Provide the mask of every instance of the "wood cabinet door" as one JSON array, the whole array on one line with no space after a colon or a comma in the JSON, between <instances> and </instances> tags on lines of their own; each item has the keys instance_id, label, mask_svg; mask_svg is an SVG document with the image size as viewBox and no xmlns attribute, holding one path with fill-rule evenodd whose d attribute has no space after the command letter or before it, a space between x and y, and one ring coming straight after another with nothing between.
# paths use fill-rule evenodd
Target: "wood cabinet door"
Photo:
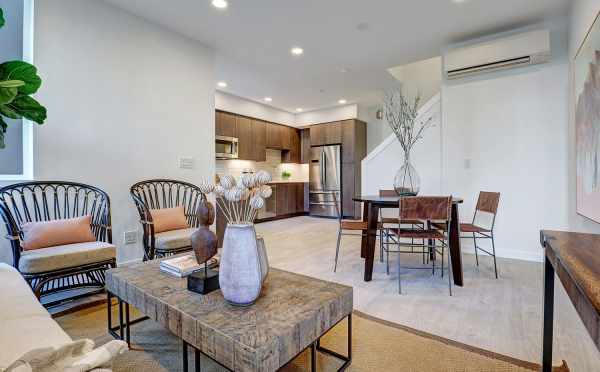
<instances>
[{"instance_id":1,"label":"wood cabinet door","mask_svg":"<svg viewBox=\"0 0 600 372\"><path fill-rule=\"evenodd\" d=\"M327 145L334 144L338 144L342 143L342 131L341 122L333 122L331 123L323 124L325 127L325 144Z\"/></svg>"},{"instance_id":2,"label":"wood cabinet door","mask_svg":"<svg viewBox=\"0 0 600 372\"><path fill-rule=\"evenodd\" d=\"M342 213L344 217L355 216L355 202L352 200L355 195L355 165L352 163L348 163L346 164L342 164L342 207Z\"/></svg>"},{"instance_id":3,"label":"wood cabinet door","mask_svg":"<svg viewBox=\"0 0 600 372\"><path fill-rule=\"evenodd\" d=\"M290 142L289 150L282 152L282 163L300 163L301 143L300 137L300 133L297 129L289 127L288 130L289 134Z\"/></svg>"},{"instance_id":4,"label":"wood cabinet door","mask_svg":"<svg viewBox=\"0 0 600 372\"><path fill-rule=\"evenodd\" d=\"M279 125L271 123L266 123L266 147L273 149L281 149L281 136L280 132Z\"/></svg>"},{"instance_id":5,"label":"wood cabinet door","mask_svg":"<svg viewBox=\"0 0 600 372\"><path fill-rule=\"evenodd\" d=\"M281 146L282 150L291 150L291 140L293 128L292 128L285 126L279 126L279 133L281 140Z\"/></svg>"},{"instance_id":6,"label":"wood cabinet door","mask_svg":"<svg viewBox=\"0 0 600 372\"><path fill-rule=\"evenodd\" d=\"M253 148L252 123L251 119L245 117L237 116L238 140L239 140L238 147L238 155L239 159L244 160L254 160Z\"/></svg>"},{"instance_id":7,"label":"wood cabinet door","mask_svg":"<svg viewBox=\"0 0 600 372\"><path fill-rule=\"evenodd\" d=\"M266 123L260 120L252 119L252 154L253 160L260 162L266 161Z\"/></svg>"},{"instance_id":8,"label":"wood cabinet door","mask_svg":"<svg viewBox=\"0 0 600 372\"><path fill-rule=\"evenodd\" d=\"M276 203L276 215L279 216L288 214L288 205L287 198L289 193L289 189L288 184L281 183L277 184Z\"/></svg>"},{"instance_id":9,"label":"wood cabinet door","mask_svg":"<svg viewBox=\"0 0 600 372\"><path fill-rule=\"evenodd\" d=\"M296 201L297 201L296 187L296 183L291 183L286 185L287 187L287 214L291 214L296 213L297 209Z\"/></svg>"},{"instance_id":10,"label":"wood cabinet door","mask_svg":"<svg viewBox=\"0 0 600 372\"><path fill-rule=\"evenodd\" d=\"M324 125L322 124L318 124L316 125L312 125L309 127L310 135L310 140L311 146L317 146L326 145L325 140L326 140L325 136Z\"/></svg>"},{"instance_id":11,"label":"wood cabinet door","mask_svg":"<svg viewBox=\"0 0 600 372\"><path fill-rule=\"evenodd\" d=\"M355 162L355 149L356 135L355 124L354 120L348 120L342 122L341 128L342 134L342 163L351 163Z\"/></svg>"},{"instance_id":12,"label":"wood cabinet door","mask_svg":"<svg viewBox=\"0 0 600 372\"><path fill-rule=\"evenodd\" d=\"M238 137L236 121L236 115L224 112L216 111L216 119L215 134L219 136L234 137Z\"/></svg>"},{"instance_id":13,"label":"wood cabinet door","mask_svg":"<svg viewBox=\"0 0 600 372\"><path fill-rule=\"evenodd\" d=\"M301 143L301 163L304 164L308 164L310 160L311 153L311 149L310 129L306 128L308 129L303 129L300 131Z\"/></svg>"},{"instance_id":14,"label":"wood cabinet door","mask_svg":"<svg viewBox=\"0 0 600 372\"><path fill-rule=\"evenodd\" d=\"M295 211L296 213L300 213L305 212L305 184L303 183L299 183L297 184L296 185L296 204Z\"/></svg>"}]
</instances>

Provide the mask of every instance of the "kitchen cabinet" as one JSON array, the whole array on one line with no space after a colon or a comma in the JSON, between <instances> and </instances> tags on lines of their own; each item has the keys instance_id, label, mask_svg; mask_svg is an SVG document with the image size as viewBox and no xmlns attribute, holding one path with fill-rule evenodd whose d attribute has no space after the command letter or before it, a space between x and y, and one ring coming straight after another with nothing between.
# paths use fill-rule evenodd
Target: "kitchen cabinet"
<instances>
[{"instance_id":1,"label":"kitchen cabinet","mask_svg":"<svg viewBox=\"0 0 600 372\"><path fill-rule=\"evenodd\" d=\"M300 133L297 129L289 127L290 128L286 128L287 134L286 134L289 139L289 149L282 152L282 163L301 163L301 144Z\"/></svg>"},{"instance_id":2,"label":"kitchen cabinet","mask_svg":"<svg viewBox=\"0 0 600 372\"><path fill-rule=\"evenodd\" d=\"M252 134L252 160L260 162L266 161L266 123L259 120L253 119L251 128Z\"/></svg>"},{"instance_id":3,"label":"kitchen cabinet","mask_svg":"<svg viewBox=\"0 0 600 372\"><path fill-rule=\"evenodd\" d=\"M246 117L238 116L236 120L237 124L238 138L238 155L239 159L246 160L254 160L253 138L252 133L252 120Z\"/></svg>"},{"instance_id":4,"label":"kitchen cabinet","mask_svg":"<svg viewBox=\"0 0 600 372\"><path fill-rule=\"evenodd\" d=\"M215 114L216 125L215 130L215 134L218 136L233 137L237 138L238 137L236 121L236 116L232 114L218 111Z\"/></svg>"},{"instance_id":5,"label":"kitchen cabinet","mask_svg":"<svg viewBox=\"0 0 600 372\"><path fill-rule=\"evenodd\" d=\"M338 121L329 123L310 125L310 140L311 146L320 146L325 145L338 144L342 143L342 123Z\"/></svg>"},{"instance_id":6,"label":"kitchen cabinet","mask_svg":"<svg viewBox=\"0 0 600 372\"><path fill-rule=\"evenodd\" d=\"M266 123L266 147L273 149L281 149L282 147L281 129L279 128L282 126L272 123Z\"/></svg>"},{"instance_id":7,"label":"kitchen cabinet","mask_svg":"<svg viewBox=\"0 0 600 372\"><path fill-rule=\"evenodd\" d=\"M300 131L301 151L301 157L300 162L303 164L307 164L310 162L311 152L311 150L310 129L306 128L307 129L303 129Z\"/></svg>"},{"instance_id":8,"label":"kitchen cabinet","mask_svg":"<svg viewBox=\"0 0 600 372\"><path fill-rule=\"evenodd\" d=\"M290 127L280 126L279 131L280 131L281 145L281 149L284 150L290 150L292 145L291 142L292 136L295 129Z\"/></svg>"}]
</instances>

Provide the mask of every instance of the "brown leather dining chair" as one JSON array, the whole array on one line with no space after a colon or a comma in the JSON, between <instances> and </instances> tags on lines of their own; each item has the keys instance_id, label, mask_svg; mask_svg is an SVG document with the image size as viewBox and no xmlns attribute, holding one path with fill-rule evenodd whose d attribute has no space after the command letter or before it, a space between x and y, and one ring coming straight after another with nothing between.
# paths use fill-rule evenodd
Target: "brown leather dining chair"
<instances>
[{"instance_id":1,"label":"brown leather dining chair","mask_svg":"<svg viewBox=\"0 0 600 372\"><path fill-rule=\"evenodd\" d=\"M398 251L389 247L391 246L396 246L397 243L395 235L390 233L389 229L392 228L397 227L398 221L398 217L384 217L382 213L382 209L380 209L379 224L380 255L380 261L383 262L384 252L386 256L386 272L389 276L389 254L390 252L394 253ZM411 228L425 228L425 221L418 220L414 220L403 220L402 225L411 225ZM384 197L397 197L398 195L395 190L379 190L379 196ZM415 252L423 254L423 264L428 256L425 250L424 244L422 252ZM411 247L411 253L414 253L414 247ZM414 239L412 241L414 244Z\"/></svg>"},{"instance_id":2,"label":"brown leather dining chair","mask_svg":"<svg viewBox=\"0 0 600 372\"><path fill-rule=\"evenodd\" d=\"M498 278L497 262L495 250L494 231L494 227L500 199L500 193L496 192L490 192L480 191L472 221L471 223L460 223L460 231L463 235L460 236L461 239L473 239L476 261L476 265L479 266L478 251L481 251L493 257L495 277ZM491 240L492 250L491 252L477 245L477 239L487 239ZM447 231L446 227L442 224L434 224L439 230Z\"/></svg>"},{"instance_id":3,"label":"brown leather dining chair","mask_svg":"<svg viewBox=\"0 0 600 372\"><path fill-rule=\"evenodd\" d=\"M397 261L399 293L401 293L401 253L412 253L402 251L402 247L425 247L442 256L442 265L441 269L443 277L444 265L444 257L446 249L449 245L449 236L436 228L402 228L406 221L412 220L427 221L435 221L439 224L445 225L448 231L451 220L452 196L444 196L442 197L402 197L399 202L399 220L396 228L390 230L397 237L399 252ZM448 282L449 294L452 295L452 267L450 254L448 254L448 263L447 267L448 273ZM410 269L430 269L426 266L419 267L403 267ZM427 244L415 244L413 240L423 240ZM432 271L435 275L435 269L436 261L432 260ZM412 243L404 242L400 239L410 239Z\"/></svg>"},{"instance_id":4,"label":"brown leather dining chair","mask_svg":"<svg viewBox=\"0 0 600 372\"><path fill-rule=\"evenodd\" d=\"M335 259L334 268L334 272L336 272L342 236L346 236L350 235L357 236L366 236L368 228L368 221L343 219L338 200L336 193L332 193L332 198L335 205L338 220L339 224L337 240Z\"/></svg>"}]
</instances>

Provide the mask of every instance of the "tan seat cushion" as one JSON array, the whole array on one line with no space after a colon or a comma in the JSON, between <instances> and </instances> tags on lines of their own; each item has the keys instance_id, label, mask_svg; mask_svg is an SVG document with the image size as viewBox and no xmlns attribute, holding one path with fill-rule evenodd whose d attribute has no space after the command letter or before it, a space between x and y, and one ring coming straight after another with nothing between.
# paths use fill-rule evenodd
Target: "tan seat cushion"
<instances>
[{"instance_id":1,"label":"tan seat cushion","mask_svg":"<svg viewBox=\"0 0 600 372\"><path fill-rule=\"evenodd\" d=\"M155 248L163 250L174 250L182 248L191 246L191 237L192 233L197 229L195 228L185 228L187 229L182 229L167 231L161 233L155 234Z\"/></svg>"},{"instance_id":2,"label":"tan seat cushion","mask_svg":"<svg viewBox=\"0 0 600 372\"><path fill-rule=\"evenodd\" d=\"M8 320L33 316L41 316L48 315L46 309L42 307L29 286L20 273L14 268L6 264L0 263L0 283L3 283L0 287L0 297L5 305L0 310L0 324Z\"/></svg>"},{"instance_id":3,"label":"tan seat cushion","mask_svg":"<svg viewBox=\"0 0 600 372\"><path fill-rule=\"evenodd\" d=\"M37 273L73 267L78 267L83 265L95 263L112 259L116 257L116 247L108 243L95 241L91 242L71 244L39 249L31 251L24 251L19 262L19 270L23 273Z\"/></svg>"},{"instance_id":4,"label":"tan seat cushion","mask_svg":"<svg viewBox=\"0 0 600 372\"><path fill-rule=\"evenodd\" d=\"M25 353L34 349L60 346L72 342L71 339L51 317L49 314L41 316L34 316L25 318L9 320L2 322L2 332L0 332L0 344L3 348L0 352L0 370L6 368Z\"/></svg>"}]
</instances>

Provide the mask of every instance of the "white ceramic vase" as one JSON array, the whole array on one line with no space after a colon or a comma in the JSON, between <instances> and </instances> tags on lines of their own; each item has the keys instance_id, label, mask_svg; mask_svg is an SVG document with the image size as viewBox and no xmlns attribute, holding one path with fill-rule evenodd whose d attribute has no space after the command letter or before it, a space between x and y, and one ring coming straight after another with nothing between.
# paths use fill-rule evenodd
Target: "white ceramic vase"
<instances>
[{"instance_id":1,"label":"white ceramic vase","mask_svg":"<svg viewBox=\"0 0 600 372\"><path fill-rule=\"evenodd\" d=\"M231 224L226 226L219 270L219 282L222 293L226 301L235 306L248 306L253 304L259 296L262 288L263 279L268 271L268 268L261 269L266 263L261 264L261 254L258 245L262 246L264 253L264 241L261 245L258 241L253 224Z\"/></svg>"}]
</instances>

